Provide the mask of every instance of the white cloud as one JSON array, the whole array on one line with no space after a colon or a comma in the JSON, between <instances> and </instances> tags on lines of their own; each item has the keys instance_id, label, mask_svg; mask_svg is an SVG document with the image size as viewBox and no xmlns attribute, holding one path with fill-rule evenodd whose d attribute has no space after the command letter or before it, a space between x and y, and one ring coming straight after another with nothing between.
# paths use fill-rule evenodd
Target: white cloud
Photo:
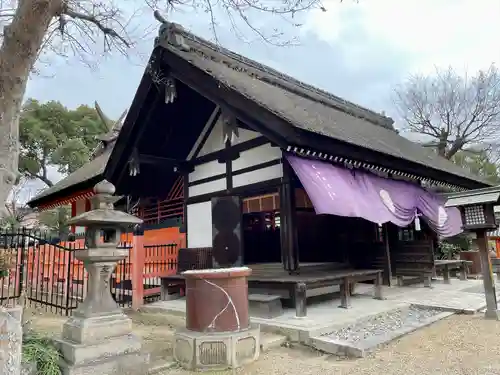
<instances>
[{"instance_id":1,"label":"white cloud","mask_svg":"<svg viewBox=\"0 0 500 375\"><path fill-rule=\"evenodd\" d=\"M500 0L369 0L351 1L327 0L325 6L328 12L313 11L307 16L306 31L315 33L320 39L337 46L342 45L351 59L359 64L360 60L367 65L377 52L376 46L382 46L398 52L411 61L408 70L414 72L426 72L433 71L435 66L445 67L451 65L460 70L465 69L472 71L487 67L493 62L500 63L500 23L497 19L500 15Z\"/></svg>"}]
</instances>

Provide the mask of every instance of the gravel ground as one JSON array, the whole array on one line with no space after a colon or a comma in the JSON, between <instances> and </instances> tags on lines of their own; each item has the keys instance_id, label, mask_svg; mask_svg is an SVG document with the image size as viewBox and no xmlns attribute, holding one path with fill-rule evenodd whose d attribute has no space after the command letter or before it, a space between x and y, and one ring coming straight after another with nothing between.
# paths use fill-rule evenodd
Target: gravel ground
<instances>
[{"instance_id":1,"label":"gravel ground","mask_svg":"<svg viewBox=\"0 0 500 375\"><path fill-rule=\"evenodd\" d=\"M356 323L348 325L337 330L323 335L338 340L354 343L374 336L383 335L389 332L402 328L406 325L422 322L442 312L438 309L415 307L417 306L411 306L407 309L396 309L387 313L381 314L377 316L358 320Z\"/></svg>"},{"instance_id":2,"label":"gravel ground","mask_svg":"<svg viewBox=\"0 0 500 375\"><path fill-rule=\"evenodd\" d=\"M335 375L449 375L500 375L500 322L485 321L480 313L476 316L456 315L444 319L393 342L386 346L377 350L368 357L361 359L346 359L320 353L308 348L298 347L274 349L262 356L257 362L236 371L238 375L314 375L322 374ZM134 332L142 337L145 349L151 352L154 359L170 359L173 329L184 324L183 318L167 315L132 313L131 316L134 322ZM34 327L49 334L57 336L66 318L33 312ZM165 371L156 375L186 375L190 373L177 368ZM232 375L231 371L223 373L213 373L217 375Z\"/></svg>"},{"instance_id":3,"label":"gravel ground","mask_svg":"<svg viewBox=\"0 0 500 375\"><path fill-rule=\"evenodd\" d=\"M454 315L404 337L376 351L365 359L348 359L320 354L309 349L299 348L279 348L262 356L257 362L235 372L239 375L316 375L320 374L337 375L440 375L500 375L500 339L500 322L486 321L481 316ZM177 369L172 369L160 375L186 375L190 373ZM225 372L229 375L233 372Z\"/></svg>"}]
</instances>

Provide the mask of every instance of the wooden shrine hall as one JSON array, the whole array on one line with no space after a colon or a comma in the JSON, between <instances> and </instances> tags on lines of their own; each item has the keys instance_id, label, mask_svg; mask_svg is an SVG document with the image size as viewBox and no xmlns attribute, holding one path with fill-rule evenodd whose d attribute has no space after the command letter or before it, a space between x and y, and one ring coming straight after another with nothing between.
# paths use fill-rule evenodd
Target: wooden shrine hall
<instances>
[{"instance_id":1,"label":"wooden shrine hall","mask_svg":"<svg viewBox=\"0 0 500 375\"><path fill-rule=\"evenodd\" d=\"M183 182L184 230L187 234L187 248L179 252L178 271L196 268L235 267L247 265L254 270L249 282L251 293L278 295L281 299L304 304L305 298L331 293L340 285L345 307L349 305L350 283L363 281L374 282L377 296L380 282L391 283L394 276L409 278L429 278L434 268L433 248L439 236L453 236L461 231L461 220L457 210L444 209L442 199L432 191L437 185L454 191L489 186L487 182L398 134L391 119L304 83L268 67L213 44L172 23L164 23L132 104L101 176L116 185L117 194L130 197L165 197L181 176ZM164 280L166 296L182 283L181 275Z\"/></svg>"}]
</instances>

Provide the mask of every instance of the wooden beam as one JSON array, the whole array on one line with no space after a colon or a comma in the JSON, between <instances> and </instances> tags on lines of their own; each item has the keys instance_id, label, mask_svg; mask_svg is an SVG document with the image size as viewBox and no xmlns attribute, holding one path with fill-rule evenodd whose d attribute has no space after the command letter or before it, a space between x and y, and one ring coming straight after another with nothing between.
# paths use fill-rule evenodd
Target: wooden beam
<instances>
[{"instance_id":1,"label":"wooden beam","mask_svg":"<svg viewBox=\"0 0 500 375\"><path fill-rule=\"evenodd\" d=\"M390 246L388 222L382 225L383 230L384 254L384 284L392 287L392 269L390 251Z\"/></svg>"},{"instance_id":2,"label":"wooden beam","mask_svg":"<svg viewBox=\"0 0 500 375\"><path fill-rule=\"evenodd\" d=\"M298 239L296 217L295 190L292 183L293 171L286 158L283 158L283 177L279 192L280 196L280 223L281 245L282 258L284 269L290 273L296 273L299 269L299 258Z\"/></svg>"},{"instance_id":3,"label":"wooden beam","mask_svg":"<svg viewBox=\"0 0 500 375\"><path fill-rule=\"evenodd\" d=\"M207 121L202 131L195 144L188 155L187 160L190 160L197 157L197 156L203 147L207 139L211 133L217 122L219 118L221 112L219 106L216 106L211 115Z\"/></svg>"},{"instance_id":4,"label":"wooden beam","mask_svg":"<svg viewBox=\"0 0 500 375\"><path fill-rule=\"evenodd\" d=\"M156 106L160 101L161 95L154 93L156 94L150 106L146 108L143 119L139 128L135 127L130 133L129 139L133 140L129 143L125 143L120 151L119 157L122 158L126 157L126 160L123 166L120 170L113 169L109 173L113 173L113 176L117 176L115 185L118 189L120 183L124 175L128 169L128 161L133 149L135 148L141 138L144 131L156 108ZM118 141L115 147L115 149L118 145ZM108 173L106 169L104 173Z\"/></svg>"},{"instance_id":5,"label":"wooden beam","mask_svg":"<svg viewBox=\"0 0 500 375\"><path fill-rule=\"evenodd\" d=\"M145 103L149 103L147 99L153 95L160 96L155 87L148 72L145 72L142 78L124 122L112 153L103 173L105 178L117 186L122 175L122 171L118 170L122 160L123 155L128 158L140 135L145 127L143 122L138 121L141 117L147 115L143 112L148 112L149 108L144 109ZM154 100L150 105L154 105L156 101Z\"/></svg>"}]
</instances>

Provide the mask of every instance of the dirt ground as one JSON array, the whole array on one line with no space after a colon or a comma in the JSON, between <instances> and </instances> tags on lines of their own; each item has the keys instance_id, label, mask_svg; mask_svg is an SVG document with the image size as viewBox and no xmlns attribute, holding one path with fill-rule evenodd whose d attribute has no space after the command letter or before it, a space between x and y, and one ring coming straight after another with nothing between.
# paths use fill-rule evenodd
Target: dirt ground
<instances>
[{"instance_id":1,"label":"dirt ground","mask_svg":"<svg viewBox=\"0 0 500 375\"><path fill-rule=\"evenodd\" d=\"M173 351L172 345L173 341L173 335L176 327L181 327L185 325L185 318L170 315L166 316L158 314L147 314L131 311L127 311L127 315L133 320L133 332L143 340L143 350L151 354L151 361L154 363L159 362L172 361ZM63 324L68 317L61 316L35 309L29 309L26 313L25 320L30 320L32 328L36 331L51 337L60 337Z\"/></svg>"},{"instance_id":2,"label":"dirt ground","mask_svg":"<svg viewBox=\"0 0 500 375\"><path fill-rule=\"evenodd\" d=\"M238 375L262 375L316 375L320 374L337 375L367 375L372 374L395 375L446 375L450 374L471 375L500 375L500 322L484 320L481 315L474 316L454 315L428 327L406 336L378 350L367 358L361 359L348 359L324 354L299 346L277 348L261 356L257 362L236 371ZM176 316L132 312L128 313L134 322L134 332L144 339L144 349L151 353L153 361L171 359L172 351L172 336L175 328L184 324L184 319ZM64 317L32 311L33 329L52 335L59 335ZM173 368L158 375L187 375L187 372L177 368Z\"/></svg>"}]
</instances>

